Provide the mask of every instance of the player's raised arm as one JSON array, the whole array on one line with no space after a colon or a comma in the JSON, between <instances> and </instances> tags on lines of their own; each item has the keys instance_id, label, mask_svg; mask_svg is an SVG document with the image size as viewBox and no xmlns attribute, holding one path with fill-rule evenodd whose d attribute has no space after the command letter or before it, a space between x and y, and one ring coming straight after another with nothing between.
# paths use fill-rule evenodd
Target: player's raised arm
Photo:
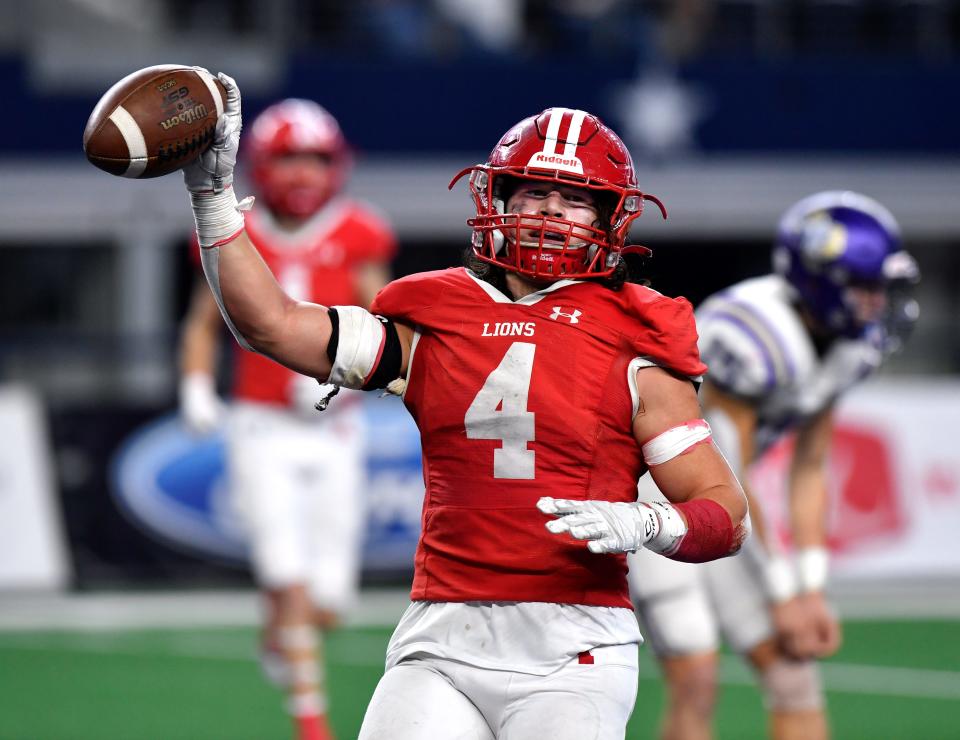
<instances>
[{"instance_id":1,"label":"player's raised arm","mask_svg":"<svg viewBox=\"0 0 960 740\"><path fill-rule=\"evenodd\" d=\"M244 231L242 209L249 206L249 201L239 205L233 189L233 177L242 125L240 92L234 80L221 73L218 77L227 91L224 113L218 121L213 145L183 170L185 183L191 197L204 272L228 327L244 348L261 352L299 372L322 378L329 376L331 364L326 351L331 335L331 322L326 307L294 301L280 287Z\"/></svg>"},{"instance_id":2,"label":"player's raised arm","mask_svg":"<svg viewBox=\"0 0 960 740\"><path fill-rule=\"evenodd\" d=\"M690 381L657 367L646 367L637 372L639 411L633 421L633 430L656 484L671 503L613 503L601 501L571 501L546 498L537 503L541 511L559 517L546 525L554 533L567 532L575 538L587 540L589 549L595 553L630 552L644 546L673 559L692 562L705 562L735 553L749 532L746 498L733 472L711 440L709 425L703 419L695 390Z\"/></svg>"},{"instance_id":3,"label":"player's raised arm","mask_svg":"<svg viewBox=\"0 0 960 740\"><path fill-rule=\"evenodd\" d=\"M381 387L369 385L371 378L392 380L404 370L412 333L389 322L383 323L364 309L352 306L327 307L290 298L282 289L244 230L243 210L250 207L251 201L238 202L232 184L242 122L240 92L234 80L221 73L218 77L227 91L225 110L218 122L213 145L183 170L194 213L204 273L226 323L241 346L263 354L300 373L353 388ZM383 369L385 361L393 365Z\"/></svg>"}]
</instances>

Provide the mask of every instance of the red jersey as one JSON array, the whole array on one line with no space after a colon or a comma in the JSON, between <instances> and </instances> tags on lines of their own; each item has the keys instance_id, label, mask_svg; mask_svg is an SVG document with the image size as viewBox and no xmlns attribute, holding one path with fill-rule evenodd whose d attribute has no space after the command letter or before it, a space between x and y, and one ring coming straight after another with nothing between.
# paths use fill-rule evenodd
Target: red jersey
<instances>
[{"instance_id":1,"label":"red jersey","mask_svg":"<svg viewBox=\"0 0 960 740\"><path fill-rule=\"evenodd\" d=\"M636 483L646 469L640 448L632 434L633 401L628 380L630 362L639 356L693 378L707 371L698 356L696 331L690 303L630 283L617 292L594 282L559 281L543 291L513 301L463 268L414 275L392 282L374 299L373 311L417 328L404 399L421 432L426 490L411 599L437 601L539 601L629 608L626 556L590 554L583 542L558 537L545 530L546 517L534 507L540 496L629 502L637 499Z\"/></svg>"},{"instance_id":2,"label":"red jersey","mask_svg":"<svg viewBox=\"0 0 960 740\"><path fill-rule=\"evenodd\" d=\"M291 297L327 305L359 305L363 302L355 287L355 270L365 263L389 263L396 251L396 241L388 224L368 207L349 199L335 199L294 233L279 228L264 209L254 209L245 216L246 231L279 283ZM233 393L235 397L244 400L282 404L288 403L294 372L259 354L243 351L237 346Z\"/></svg>"}]
</instances>

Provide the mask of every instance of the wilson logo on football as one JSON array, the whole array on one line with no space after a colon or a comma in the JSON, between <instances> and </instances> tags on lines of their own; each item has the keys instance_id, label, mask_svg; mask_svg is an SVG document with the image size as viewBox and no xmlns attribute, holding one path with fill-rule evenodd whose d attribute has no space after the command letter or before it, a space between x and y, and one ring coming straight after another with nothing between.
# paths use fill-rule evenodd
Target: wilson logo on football
<instances>
[{"instance_id":1,"label":"wilson logo on football","mask_svg":"<svg viewBox=\"0 0 960 740\"><path fill-rule=\"evenodd\" d=\"M168 130L183 123L192 123L203 118L207 115L207 107L203 104L199 104L194 107L187 109L178 114L160 122L161 127L165 130Z\"/></svg>"}]
</instances>

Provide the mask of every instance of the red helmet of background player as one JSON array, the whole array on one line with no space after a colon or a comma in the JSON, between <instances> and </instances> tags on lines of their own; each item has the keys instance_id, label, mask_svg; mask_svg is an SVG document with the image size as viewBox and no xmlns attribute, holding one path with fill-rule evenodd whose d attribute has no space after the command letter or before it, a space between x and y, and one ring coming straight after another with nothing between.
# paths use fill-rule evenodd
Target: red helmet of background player
<instances>
[{"instance_id":1,"label":"red helmet of background player","mask_svg":"<svg viewBox=\"0 0 960 740\"><path fill-rule=\"evenodd\" d=\"M244 142L253 180L259 195L275 214L297 218L306 218L312 215L341 190L346 181L351 159L349 148L336 119L316 102L302 99L286 99L267 108L255 119ZM300 179L288 172L282 175L278 163L282 158L301 154L314 154L323 157L327 164L327 176L306 175Z\"/></svg>"},{"instance_id":2,"label":"red helmet of background player","mask_svg":"<svg viewBox=\"0 0 960 740\"><path fill-rule=\"evenodd\" d=\"M467 223L474 228L472 247L478 259L536 279L593 278L608 276L616 269L632 221L641 215L645 199L654 202L666 218L665 208L657 198L639 191L632 158L620 138L595 116L584 111L564 108L550 108L513 126L494 147L487 162L464 169L451 181L450 188L469 171L469 184L477 212ZM568 220L537 214L506 214L505 205L520 180L552 182L583 187L593 192L598 204L599 222L590 228ZM645 248L629 247L641 252Z\"/></svg>"}]
</instances>

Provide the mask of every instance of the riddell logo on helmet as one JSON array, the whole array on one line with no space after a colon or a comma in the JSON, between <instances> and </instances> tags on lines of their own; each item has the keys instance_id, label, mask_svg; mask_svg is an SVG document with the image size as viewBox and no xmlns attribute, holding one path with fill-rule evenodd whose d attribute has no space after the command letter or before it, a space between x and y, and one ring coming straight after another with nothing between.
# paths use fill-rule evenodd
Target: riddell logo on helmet
<instances>
[{"instance_id":1,"label":"riddell logo on helmet","mask_svg":"<svg viewBox=\"0 0 960 740\"><path fill-rule=\"evenodd\" d=\"M534 154L528 162L528 167L534 167L563 170L583 175L583 166L581 160L576 157L565 157L554 154L547 154L541 151Z\"/></svg>"}]
</instances>

